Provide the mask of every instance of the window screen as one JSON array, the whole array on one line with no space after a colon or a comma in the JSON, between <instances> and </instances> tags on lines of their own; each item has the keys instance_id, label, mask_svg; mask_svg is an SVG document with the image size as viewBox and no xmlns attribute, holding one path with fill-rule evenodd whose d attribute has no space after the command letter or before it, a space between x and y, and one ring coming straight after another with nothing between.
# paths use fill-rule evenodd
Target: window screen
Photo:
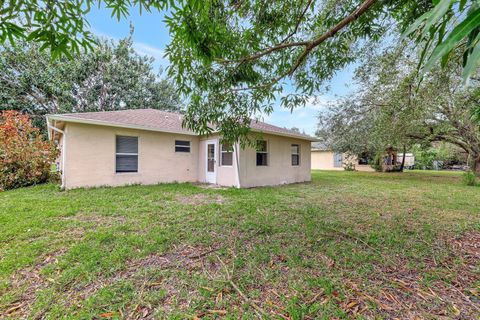
<instances>
[{"instance_id":1,"label":"window screen","mask_svg":"<svg viewBox=\"0 0 480 320\"><path fill-rule=\"evenodd\" d=\"M222 143L221 146L221 165L224 166L232 166L233 164L233 148L230 144L226 143Z\"/></svg>"},{"instance_id":2,"label":"window screen","mask_svg":"<svg viewBox=\"0 0 480 320\"><path fill-rule=\"evenodd\" d=\"M116 136L116 173L127 172L138 172L138 137L124 136Z\"/></svg>"},{"instance_id":3,"label":"window screen","mask_svg":"<svg viewBox=\"0 0 480 320\"><path fill-rule=\"evenodd\" d=\"M257 141L256 160L256 165L259 166L267 166L268 164L268 156L267 141L263 140L259 140Z\"/></svg>"},{"instance_id":4,"label":"window screen","mask_svg":"<svg viewBox=\"0 0 480 320\"><path fill-rule=\"evenodd\" d=\"M292 166L299 166L300 162L300 146L297 144L292 144L291 147L291 162Z\"/></svg>"},{"instance_id":5,"label":"window screen","mask_svg":"<svg viewBox=\"0 0 480 320\"><path fill-rule=\"evenodd\" d=\"M175 141L175 152L182 152L189 153L190 151L190 141L176 140Z\"/></svg>"}]
</instances>

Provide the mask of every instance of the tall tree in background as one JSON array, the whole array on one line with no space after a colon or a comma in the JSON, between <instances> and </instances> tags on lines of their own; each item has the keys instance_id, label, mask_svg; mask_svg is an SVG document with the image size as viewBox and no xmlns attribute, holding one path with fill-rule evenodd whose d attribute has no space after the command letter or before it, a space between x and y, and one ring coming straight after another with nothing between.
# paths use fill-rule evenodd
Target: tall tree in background
<instances>
[{"instance_id":1,"label":"tall tree in background","mask_svg":"<svg viewBox=\"0 0 480 320\"><path fill-rule=\"evenodd\" d=\"M376 57L369 59L357 69L356 76L360 89L350 97L338 102L330 107L328 112L320 115L320 126L318 132L336 151L351 151L358 154L364 151L376 152L384 150L386 146L392 145L401 150L410 146L414 143L431 143L437 141L444 141L457 146L468 154L470 167L480 173L480 128L472 119L472 112L480 102L480 83L473 79L469 86L463 86L462 69L458 64L450 63L446 69L434 69L424 75L423 80L419 81L417 75L418 53L403 45L399 48L390 49Z\"/></svg>"},{"instance_id":2,"label":"tall tree in background","mask_svg":"<svg viewBox=\"0 0 480 320\"><path fill-rule=\"evenodd\" d=\"M132 35L117 42L99 38L98 43L91 52L76 54L74 59L70 60L64 57L52 60L50 54L45 51L40 51L37 45L24 42L18 43L15 47L7 46L0 49L0 110L12 109L22 111L34 116L36 125L42 125L44 114L55 113L96 111L148 108L177 111L181 109L181 101L172 84L155 73L153 67L153 58L138 55L132 47Z\"/></svg>"}]
</instances>

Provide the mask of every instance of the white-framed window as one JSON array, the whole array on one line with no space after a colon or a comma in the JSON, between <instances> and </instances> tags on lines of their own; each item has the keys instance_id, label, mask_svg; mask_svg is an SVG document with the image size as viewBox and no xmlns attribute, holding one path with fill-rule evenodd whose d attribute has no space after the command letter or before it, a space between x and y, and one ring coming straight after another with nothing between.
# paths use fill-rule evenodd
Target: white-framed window
<instances>
[{"instance_id":1,"label":"white-framed window","mask_svg":"<svg viewBox=\"0 0 480 320\"><path fill-rule=\"evenodd\" d=\"M220 160L221 166L232 166L233 164L233 147L231 144L222 142L220 146L221 150L220 155Z\"/></svg>"},{"instance_id":2,"label":"white-framed window","mask_svg":"<svg viewBox=\"0 0 480 320\"><path fill-rule=\"evenodd\" d=\"M190 153L190 141L182 140L175 140L175 152L179 152Z\"/></svg>"},{"instance_id":3,"label":"white-framed window","mask_svg":"<svg viewBox=\"0 0 480 320\"><path fill-rule=\"evenodd\" d=\"M138 172L138 137L130 136L116 136L116 173Z\"/></svg>"},{"instance_id":4,"label":"white-framed window","mask_svg":"<svg viewBox=\"0 0 480 320\"><path fill-rule=\"evenodd\" d=\"M300 145L298 144L292 144L291 147L291 165L294 166L299 166L300 164Z\"/></svg>"},{"instance_id":5,"label":"white-framed window","mask_svg":"<svg viewBox=\"0 0 480 320\"><path fill-rule=\"evenodd\" d=\"M259 166L267 166L268 164L268 145L266 140L257 140L256 145L256 165Z\"/></svg>"}]
</instances>

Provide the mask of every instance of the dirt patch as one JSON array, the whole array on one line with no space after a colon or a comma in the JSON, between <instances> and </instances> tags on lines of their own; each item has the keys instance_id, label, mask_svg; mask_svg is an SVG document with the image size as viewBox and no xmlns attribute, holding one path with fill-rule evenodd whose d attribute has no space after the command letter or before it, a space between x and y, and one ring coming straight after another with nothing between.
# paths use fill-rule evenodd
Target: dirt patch
<instances>
[{"instance_id":1,"label":"dirt patch","mask_svg":"<svg viewBox=\"0 0 480 320\"><path fill-rule=\"evenodd\" d=\"M219 195L199 194L193 194L195 195L185 196L177 196L177 201L182 204L187 205L192 205L196 206L198 205L219 204L223 204L227 201L226 200L223 196Z\"/></svg>"},{"instance_id":2,"label":"dirt patch","mask_svg":"<svg viewBox=\"0 0 480 320\"><path fill-rule=\"evenodd\" d=\"M206 189L226 190L229 188L227 187L226 187L214 184L202 183L197 183L194 185L196 185L201 188Z\"/></svg>"},{"instance_id":3,"label":"dirt patch","mask_svg":"<svg viewBox=\"0 0 480 320\"><path fill-rule=\"evenodd\" d=\"M151 268L160 269L164 269L179 268L188 270L201 267L203 258L219 250L221 247L211 247L203 248L205 247L182 246L174 248L172 251L162 255L157 255L153 254L139 260L133 261L127 265L126 272L138 270L140 268L147 269Z\"/></svg>"},{"instance_id":4,"label":"dirt patch","mask_svg":"<svg viewBox=\"0 0 480 320\"><path fill-rule=\"evenodd\" d=\"M126 224L127 218L123 216L104 215L100 215L95 213L88 213L80 212L75 215L57 218L54 219L59 219L63 221L72 222L78 222L88 224L93 224L97 226L106 227L121 224Z\"/></svg>"},{"instance_id":5,"label":"dirt patch","mask_svg":"<svg viewBox=\"0 0 480 320\"><path fill-rule=\"evenodd\" d=\"M480 301L479 288L475 288L480 278L477 270L480 259L480 232L468 232L457 238L449 238L443 243L451 249L451 254L440 262L429 258L421 262L426 270L438 275L427 282L424 274L417 269L410 269L406 267L407 261L398 264L394 267L387 268L380 265L375 266L376 272L365 282L360 279L346 281L346 286L350 303L343 308L353 315L360 313L365 316L374 318L379 315L379 311L388 318L396 318L419 319L425 318L446 319L477 319L480 315ZM368 306L373 303L380 310L374 310Z\"/></svg>"},{"instance_id":6,"label":"dirt patch","mask_svg":"<svg viewBox=\"0 0 480 320\"><path fill-rule=\"evenodd\" d=\"M160 276L158 271L167 270L180 270L183 272L205 272L217 275L220 269L219 264L212 259L205 259L209 256L214 254L222 247L205 247L179 246L164 254L152 254L140 259L132 260L126 263L126 267L122 270L117 272L114 277L105 277L101 276L94 281L84 286L72 288L68 290L68 304L71 306L80 304L81 301L93 295L101 289L111 285L119 281L126 280L132 281L138 294L149 291L163 289L166 293L161 305L162 310L167 313L172 312L175 308L186 309L189 305L191 299L198 295L198 288L191 288L176 277L175 273L171 274L167 277ZM156 307L151 305L138 305L136 306L131 306L126 310L120 311L126 318L147 319L152 319ZM181 300L180 293L180 288L189 290L188 299Z\"/></svg>"},{"instance_id":7,"label":"dirt patch","mask_svg":"<svg viewBox=\"0 0 480 320\"><path fill-rule=\"evenodd\" d=\"M179 291L180 281L174 275L164 278L153 275L148 271L171 270L180 270L188 272L205 272L217 276L220 272L220 265L212 259L205 259L210 255L215 254L221 247L205 247L179 246L165 254L160 255L152 254L140 259L127 262L125 269L118 272L112 277L99 277L94 281L84 286L71 286L65 293L65 299L69 306L76 306L102 288L113 284L118 281L125 280L131 280L139 292L154 290L161 288L167 292L162 305L162 309L168 313L181 306L182 302L187 307L190 302L179 299ZM24 318L28 317L39 292L50 287L54 280L46 278L41 274L46 265L58 263L58 258L65 253L67 249L63 249L44 257L41 261L33 267L17 272L12 276L8 290L12 292L21 292L18 299L14 301L3 310L0 310L0 315L15 318ZM152 306L137 305L126 311L129 315L125 314L128 318L137 318L148 319L153 317L153 310ZM187 296L193 297L197 294L196 290L190 289L193 291Z\"/></svg>"},{"instance_id":8,"label":"dirt patch","mask_svg":"<svg viewBox=\"0 0 480 320\"><path fill-rule=\"evenodd\" d=\"M460 237L452 238L448 241L454 250L462 254L463 258L464 258L468 261L474 260L478 262L480 259L480 231L469 232L464 234Z\"/></svg>"},{"instance_id":9,"label":"dirt patch","mask_svg":"<svg viewBox=\"0 0 480 320\"><path fill-rule=\"evenodd\" d=\"M11 277L8 290L14 292L21 292L20 297L14 301L8 306L4 310L0 310L0 313L8 317L17 318L24 318L28 315L31 308L36 299L37 293L38 292L47 288L51 285L51 280L44 277L41 273L44 268L48 265L58 263L58 258L66 252L66 249L62 249L46 255L42 258L40 263L37 264L33 267L18 271Z\"/></svg>"}]
</instances>

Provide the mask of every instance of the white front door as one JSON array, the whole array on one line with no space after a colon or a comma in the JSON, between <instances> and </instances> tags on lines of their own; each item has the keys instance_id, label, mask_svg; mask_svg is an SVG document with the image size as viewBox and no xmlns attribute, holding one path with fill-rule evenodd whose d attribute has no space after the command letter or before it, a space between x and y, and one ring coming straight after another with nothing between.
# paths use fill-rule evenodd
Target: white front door
<instances>
[{"instance_id":1,"label":"white front door","mask_svg":"<svg viewBox=\"0 0 480 320\"><path fill-rule=\"evenodd\" d=\"M206 141L206 182L209 183L216 184L216 156L217 144L215 140L210 140Z\"/></svg>"}]
</instances>

